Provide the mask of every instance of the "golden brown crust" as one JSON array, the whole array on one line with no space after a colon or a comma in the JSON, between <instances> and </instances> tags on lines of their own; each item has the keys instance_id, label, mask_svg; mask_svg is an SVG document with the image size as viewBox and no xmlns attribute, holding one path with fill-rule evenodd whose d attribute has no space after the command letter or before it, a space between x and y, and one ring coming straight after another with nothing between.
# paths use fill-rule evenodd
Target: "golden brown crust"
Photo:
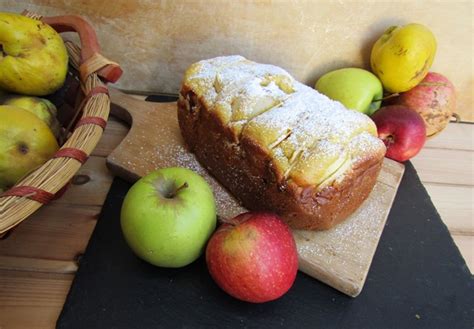
<instances>
[{"instance_id":1,"label":"golden brown crust","mask_svg":"<svg viewBox=\"0 0 474 329\"><path fill-rule=\"evenodd\" d=\"M248 138L238 139L230 128L222 123L219 117L204 107L203 102L187 86L183 85L178 103L178 118L182 134L191 151L195 153L199 161L247 208L253 210L269 210L278 213L292 228L318 230L329 229L346 218L359 207L368 196L375 184L382 165L384 152L382 148L374 152L368 152L364 158L360 158L340 181L336 180L329 185L322 188L315 186L302 187L285 178L284 174L275 169L272 158L262 146Z\"/></svg>"}]
</instances>

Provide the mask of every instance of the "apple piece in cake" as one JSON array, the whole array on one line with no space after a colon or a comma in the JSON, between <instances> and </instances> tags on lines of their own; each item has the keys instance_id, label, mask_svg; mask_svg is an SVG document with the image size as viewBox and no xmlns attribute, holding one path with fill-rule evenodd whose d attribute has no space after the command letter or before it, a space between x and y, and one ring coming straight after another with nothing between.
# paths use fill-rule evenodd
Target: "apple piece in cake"
<instances>
[{"instance_id":1,"label":"apple piece in cake","mask_svg":"<svg viewBox=\"0 0 474 329\"><path fill-rule=\"evenodd\" d=\"M281 215L293 228L326 229L343 220L365 200L375 184L385 153L385 146L377 137L376 127L372 120L364 114L350 110L296 80L284 70L276 66L256 63L239 56L224 56L194 63L185 73L178 103L178 116L181 132L186 142L202 164L249 209L274 211Z\"/></svg>"}]
</instances>

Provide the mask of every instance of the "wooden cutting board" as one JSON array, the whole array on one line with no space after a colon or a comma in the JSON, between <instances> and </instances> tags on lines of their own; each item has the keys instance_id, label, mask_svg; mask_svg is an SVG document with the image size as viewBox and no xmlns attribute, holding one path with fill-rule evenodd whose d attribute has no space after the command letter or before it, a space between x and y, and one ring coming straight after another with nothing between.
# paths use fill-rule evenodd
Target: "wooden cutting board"
<instances>
[{"instance_id":1,"label":"wooden cutting board","mask_svg":"<svg viewBox=\"0 0 474 329\"><path fill-rule=\"evenodd\" d=\"M404 171L404 165L391 160L385 159L378 181L369 197L360 208L345 221L330 230L317 232L300 230L293 231L299 254L299 270L354 298L361 292L390 209ZM113 115L131 124L131 128L125 139L107 158L107 165L112 172L128 181L133 182L155 169L163 167L180 166L189 168L204 176L214 190L218 209L218 214L221 219L231 218L245 210L219 183L202 168L193 155L186 150L178 127L176 103L152 103L134 98L111 88L112 110Z\"/></svg>"}]
</instances>

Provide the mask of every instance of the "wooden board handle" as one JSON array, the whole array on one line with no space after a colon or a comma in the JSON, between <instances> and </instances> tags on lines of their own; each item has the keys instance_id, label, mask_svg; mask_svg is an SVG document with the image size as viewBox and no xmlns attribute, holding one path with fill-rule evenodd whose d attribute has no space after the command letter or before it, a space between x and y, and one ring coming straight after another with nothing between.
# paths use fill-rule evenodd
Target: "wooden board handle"
<instances>
[{"instance_id":1,"label":"wooden board handle","mask_svg":"<svg viewBox=\"0 0 474 329\"><path fill-rule=\"evenodd\" d=\"M111 98L111 114L117 118L124 121L132 127L133 121L133 113L135 109L143 107L144 104L149 105L143 101L138 100L114 88L109 88L109 94Z\"/></svg>"}]
</instances>

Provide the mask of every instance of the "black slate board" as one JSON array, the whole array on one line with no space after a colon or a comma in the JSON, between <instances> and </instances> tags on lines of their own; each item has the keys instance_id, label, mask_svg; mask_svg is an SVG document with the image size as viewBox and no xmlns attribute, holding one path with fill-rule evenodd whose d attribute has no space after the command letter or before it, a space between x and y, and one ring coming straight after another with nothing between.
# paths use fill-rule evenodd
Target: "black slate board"
<instances>
[{"instance_id":1,"label":"black slate board","mask_svg":"<svg viewBox=\"0 0 474 329\"><path fill-rule=\"evenodd\" d=\"M227 295L216 286L208 274L203 257L194 263L182 269L165 269L152 266L135 257L127 246L121 234L119 220L121 203L131 185L118 178L114 180L99 220L83 258L57 324L57 328L141 328L278 328L451 328L474 328L474 279L420 181L411 163L407 163L406 170L391 211L363 290L355 300L299 272L294 285L287 294L277 301L258 305L238 301Z\"/></svg>"}]
</instances>

